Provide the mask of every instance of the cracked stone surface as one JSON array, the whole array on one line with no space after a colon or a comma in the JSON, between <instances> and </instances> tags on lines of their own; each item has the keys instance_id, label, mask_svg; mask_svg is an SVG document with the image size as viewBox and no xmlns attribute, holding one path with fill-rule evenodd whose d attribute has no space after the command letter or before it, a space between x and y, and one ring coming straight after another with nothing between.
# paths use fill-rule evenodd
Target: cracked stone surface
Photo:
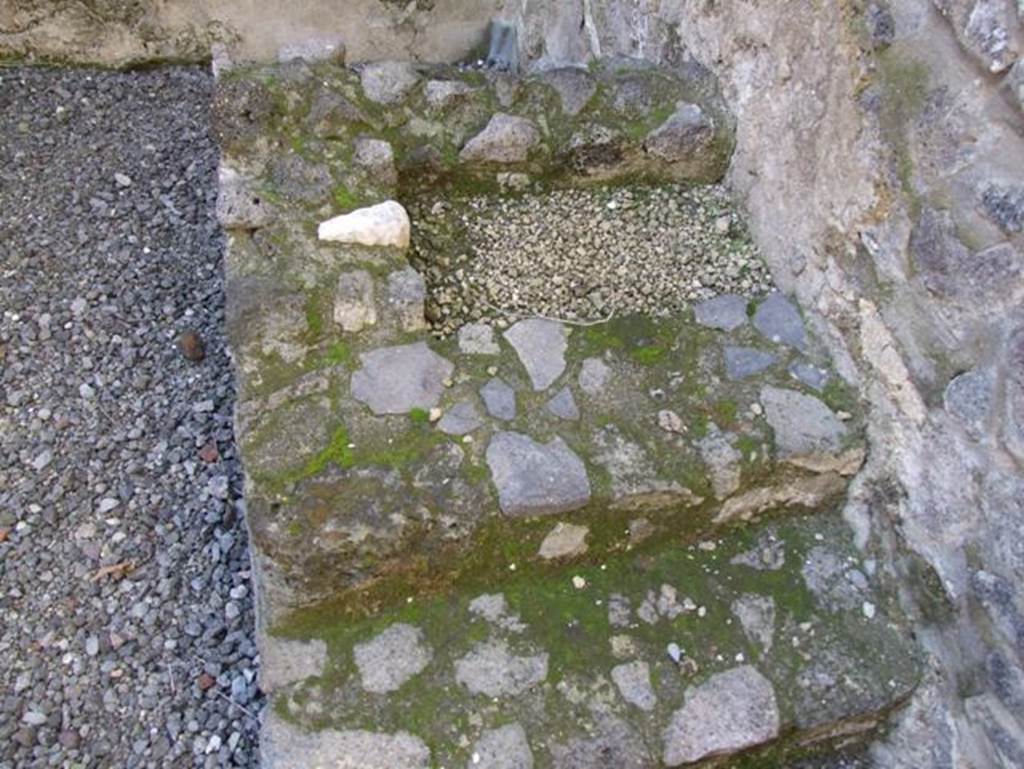
<instances>
[{"instance_id":1,"label":"cracked stone surface","mask_svg":"<svg viewBox=\"0 0 1024 769\"><path fill-rule=\"evenodd\" d=\"M566 367L565 355L567 347L568 330L563 324L545 319L527 319L518 322L506 331L504 335L514 349L530 377L534 390L539 391L545 390L561 376Z\"/></svg>"},{"instance_id":2,"label":"cracked stone surface","mask_svg":"<svg viewBox=\"0 0 1024 769\"><path fill-rule=\"evenodd\" d=\"M377 349L360 356L361 368L353 373L351 380L352 397L370 407L375 414L404 414L415 408L430 409L437 405L444 390L444 380L451 376L454 367L452 363L435 353L423 341L411 344Z\"/></svg>"},{"instance_id":3,"label":"cracked stone surface","mask_svg":"<svg viewBox=\"0 0 1024 769\"><path fill-rule=\"evenodd\" d=\"M494 729L485 730L474 746L471 758L467 765L467 769L478 767L482 769L534 769L534 760L525 731L519 723L513 723Z\"/></svg>"},{"instance_id":4,"label":"cracked stone surface","mask_svg":"<svg viewBox=\"0 0 1024 769\"><path fill-rule=\"evenodd\" d=\"M544 681L548 673L548 655L544 653L536 655L520 656L513 654L503 642L490 642L481 644L455 663L455 677L457 682L467 688L471 693L492 697L515 696Z\"/></svg>"},{"instance_id":5,"label":"cracked stone surface","mask_svg":"<svg viewBox=\"0 0 1024 769\"><path fill-rule=\"evenodd\" d=\"M745 665L712 676L704 683L687 690L683 707L675 711L664 734L663 762L672 768L707 757L737 751L767 742L779 734L780 716L773 688L770 682L752 666Z\"/></svg>"},{"instance_id":6,"label":"cracked stone surface","mask_svg":"<svg viewBox=\"0 0 1024 769\"><path fill-rule=\"evenodd\" d=\"M367 691L380 694L396 691L411 678L424 670L432 658L432 651L424 644L422 631L408 624L400 623L392 626L365 643L357 644L352 651L361 678L363 688Z\"/></svg>"},{"instance_id":7,"label":"cracked stone surface","mask_svg":"<svg viewBox=\"0 0 1024 769\"><path fill-rule=\"evenodd\" d=\"M502 511L508 515L517 516L545 515L572 511L586 505L591 495L590 484L584 464L562 439L557 437L543 445L522 434L511 432L498 432L491 440L486 453L486 460L499 496Z\"/></svg>"}]
</instances>

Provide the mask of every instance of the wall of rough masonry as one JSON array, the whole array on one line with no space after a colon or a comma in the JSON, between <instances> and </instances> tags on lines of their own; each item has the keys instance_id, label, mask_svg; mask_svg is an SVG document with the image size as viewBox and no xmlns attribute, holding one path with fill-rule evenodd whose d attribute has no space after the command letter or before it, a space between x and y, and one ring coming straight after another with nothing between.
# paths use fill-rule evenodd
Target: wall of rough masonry
<instances>
[{"instance_id":1,"label":"wall of rough masonry","mask_svg":"<svg viewBox=\"0 0 1024 769\"><path fill-rule=\"evenodd\" d=\"M1020 717L1024 703L1024 598L1017 587L1024 576L1024 545L1018 533L1024 520L1024 255L1024 139L1021 7L1012 0L915 0L776 3L588 0L519 4L442 2L356 2L320 15L318 3L292 3L287 17L268 23L266 11L251 3L176 4L175 10L138 3L125 15L114 2L69 4L8 2L0 3L0 52L120 61L157 56L200 56L218 39L252 55L268 55L280 44L321 29L323 18L335 18L352 60L404 55L425 59L455 58L474 48L491 13L502 12L520 23L523 58L541 63L579 61L619 53L714 71L738 120L731 184L749 209L752 225L780 286L796 294L871 409L871 456L845 512L863 547L887 552L889 573L904 584L907 606L919 616L920 638L935 659L932 684L922 689L887 742L875 747L881 766L1016 766L1024 764Z\"/></svg>"}]
</instances>

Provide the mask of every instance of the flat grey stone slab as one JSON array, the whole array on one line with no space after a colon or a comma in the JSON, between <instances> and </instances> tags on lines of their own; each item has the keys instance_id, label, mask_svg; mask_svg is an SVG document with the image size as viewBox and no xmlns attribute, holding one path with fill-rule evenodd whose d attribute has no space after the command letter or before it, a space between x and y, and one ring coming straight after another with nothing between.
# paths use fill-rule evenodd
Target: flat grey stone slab
<instances>
[{"instance_id":1,"label":"flat grey stone slab","mask_svg":"<svg viewBox=\"0 0 1024 769\"><path fill-rule=\"evenodd\" d=\"M453 364L433 351L423 342L382 348L360 355L362 367L351 376L351 397L369 406L375 414L405 414L414 408L429 409L437 405L445 388L444 381L451 376L454 369Z\"/></svg>"},{"instance_id":2,"label":"flat grey stone slab","mask_svg":"<svg viewBox=\"0 0 1024 769\"><path fill-rule=\"evenodd\" d=\"M534 318L519 321L503 333L505 338L513 347L531 379L534 390L541 391L545 390L559 378L566 368L565 354L568 344L568 331L563 324L550 320Z\"/></svg>"},{"instance_id":3,"label":"flat grey stone slab","mask_svg":"<svg viewBox=\"0 0 1024 769\"><path fill-rule=\"evenodd\" d=\"M706 327L730 332L742 326L748 322L747 307L747 300L740 296L732 294L726 294L698 303L695 307L695 318L697 323Z\"/></svg>"},{"instance_id":4,"label":"flat grey stone slab","mask_svg":"<svg viewBox=\"0 0 1024 769\"><path fill-rule=\"evenodd\" d=\"M495 377L488 381L479 391L482 399L489 414L496 418L507 421L515 418L517 409L515 392L512 387L499 378Z\"/></svg>"},{"instance_id":5,"label":"flat grey stone slab","mask_svg":"<svg viewBox=\"0 0 1024 769\"><path fill-rule=\"evenodd\" d=\"M461 352L468 354L487 355L496 355L500 353L500 348L495 339L492 327L484 323L470 323L461 327L458 332L458 344Z\"/></svg>"},{"instance_id":6,"label":"flat grey stone slab","mask_svg":"<svg viewBox=\"0 0 1024 769\"><path fill-rule=\"evenodd\" d=\"M819 453L834 453L839 450L847 429L820 399L792 390L767 386L761 389L760 399L765 411L766 418L774 432L776 445L780 458Z\"/></svg>"},{"instance_id":7,"label":"flat grey stone slab","mask_svg":"<svg viewBox=\"0 0 1024 769\"><path fill-rule=\"evenodd\" d=\"M792 364L789 368L790 374L796 379L805 385L819 392L823 391L831 378L829 372L808 362L803 361L799 361Z\"/></svg>"},{"instance_id":8,"label":"flat grey stone slab","mask_svg":"<svg viewBox=\"0 0 1024 769\"><path fill-rule=\"evenodd\" d=\"M802 350L806 347L806 332L803 320L795 304L780 293L773 293L758 306L753 317L754 326L768 339Z\"/></svg>"},{"instance_id":9,"label":"flat grey stone slab","mask_svg":"<svg viewBox=\"0 0 1024 769\"><path fill-rule=\"evenodd\" d=\"M422 631L411 625L399 623L391 626L367 642L355 645L353 651L354 659L362 681L363 688L367 691L381 694L395 691L413 677L424 670L432 658L432 651L424 644Z\"/></svg>"},{"instance_id":10,"label":"flat grey stone slab","mask_svg":"<svg viewBox=\"0 0 1024 769\"><path fill-rule=\"evenodd\" d=\"M486 460L499 496L499 504L505 514L515 516L533 516L566 512L586 506L590 498L591 489L584 463L559 436L545 444L539 443L527 436L513 432L498 432L492 439L487 449Z\"/></svg>"},{"instance_id":11,"label":"flat grey stone slab","mask_svg":"<svg viewBox=\"0 0 1024 769\"><path fill-rule=\"evenodd\" d=\"M540 142L540 133L535 124L528 119L498 112L490 120L486 127L478 134L469 140L461 151L459 157L463 162L508 163L518 163L526 161L530 150Z\"/></svg>"},{"instance_id":12,"label":"flat grey stone slab","mask_svg":"<svg viewBox=\"0 0 1024 769\"><path fill-rule=\"evenodd\" d=\"M695 762L705 757L732 753L764 743L778 736L780 727L780 716L772 684L752 666L745 665L712 676L701 685L688 689L684 696L684 705L673 714L664 734L663 762L670 767Z\"/></svg>"},{"instance_id":13,"label":"flat grey stone slab","mask_svg":"<svg viewBox=\"0 0 1024 769\"><path fill-rule=\"evenodd\" d=\"M473 402L466 400L456 404L442 416L437 425L439 430L449 435L460 436L465 435L479 428L483 422L482 418Z\"/></svg>"},{"instance_id":14,"label":"flat grey stone slab","mask_svg":"<svg viewBox=\"0 0 1024 769\"><path fill-rule=\"evenodd\" d=\"M545 680L548 672L548 657L546 653L527 656L519 656L511 653L505 643L499 640L479 644L464 657L455 662L456 681L473 693L491 697L514 696Z\"/></svg>"},{"instance_id":15,"label":"flat grey stone slab","mask_svg":"<svg viewBox=\"0 0 1024 769\"><path fill-rule=\"evenodd\" d=\"M732 380L741 380L759 373L769 368L777 362L777 356L751 347L735 347L731 346L724 349L724 358L727 377Z\"/></svg>"},{"instance_id":16,"label":"flat grey stone slab","mask_svg":"<svg viewBox=\"0 0 1024 769\"><path fill-rule=\"evenodd\" d=\"M651 684L649 667L647 663L642 661L634 661L619 665L612 669L611 676L623 699L641 710L649 712L653 710L657 703L657 699Z\"/></svg>"},{"instance_id":17,"label":"flat grey stone slab","mask_svg":"<svg viewBox=\"0 0 1024 769\"><path fill-rule=\"evenodd\" d=\"M574 397L571 391L567 385L559 391L546 405L547 410L552 414L562 419L572 421L578 421L580 417L580 413Z\"/></svg>"},{"instance_id":18,"label":"flat grey stone slab","mask_svg":"<svg viewBox=\"0 0 1024 769\"><path fill-rule=\"evenodd\" d=\"M474 746L470 760L467 764L467 769L534 769L534 760L525 731L519 723L512 723L493 729L484 730L480 738Z\"/></svg>"}]
</instances>

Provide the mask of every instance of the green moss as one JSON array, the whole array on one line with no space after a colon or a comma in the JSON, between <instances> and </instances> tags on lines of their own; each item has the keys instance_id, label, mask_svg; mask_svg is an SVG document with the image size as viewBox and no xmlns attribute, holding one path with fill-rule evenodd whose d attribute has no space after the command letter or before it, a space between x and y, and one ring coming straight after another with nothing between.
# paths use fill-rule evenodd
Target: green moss
<instances>
[{"instance_id":1,"label":"green moss","mask_svg":"<svg viewBox=\"0 0 1024 769\"><path fill-rule=\"evenodd\" d=\"M414 424L421 425L429 424L430 419L429 411L416 407L409 412L409 418Z\"/></svg>"},{"instance_id":2,"label":"green moss","mask_svg":"<svg viewBox=\"0 0 1024 769\"><path fill-rule=\"evenodd\" d=\"M320 367L348 364L351 359L352 352L348 345L344 342L340 341L334 341L323 353L318 360Z\"/></svg>"},{"instance_id":3,"label":"green moss","mask_svg":"<svg viewBox=\"0 0 1024 769\"><path fill-rule=\"evenodd\" d=\"M311 340L318 339L324 331L324 314L321 308L320 297L314 294L309 296L306 301L305 312L307 331L307 338Z\"/></svg>"},{"instance_id":4,"label":"green moss","mask_svg":"<svg viewBox=\"0 0 1024 769\"><path fill-rule=\"evenodd\" d=\"M837 376L832 376L823 389L820 394L821 399L834 411L844 411L848 413L856 413L857 407L856 393Z\"/></svg>"},{"instance_id":5,"label":"green moss","mask_svg":"<svg viewBox=\"0 0 1024 769\"><path fill-rule=\"evenodd\" d=\"M345 426L340 426L334 432L328 445L307 462L301 472L301 477L309 477L320 474L329 464L335 464L341 468L347 468L355 465L355 457L349 445L349 435Z\"/></svg>"},{"instance_id":6,"label":"green moss","mask_svg":"<svg viewBox=\"0 0 1024 769\"><path fill-rule=\"evenodd\" d=\"M635 360L643 365L649 366L658 364L665 358L667 351L665 348L656 346L644 346L630 351L631 356Z\"/></svg>"},{"instance_id":7,"label":"green moss","mask_svg":"<svg viewBox=\"0 0 1024 769\"><path fill-rule=\"evenodd\" d=\"M332 190L332 199L336 205L343 213L357 208L361 205L361 200L343 184L339 184Z\"/></svg>"},{"instance_id":8,"label":"green moss","mask_svg":"<svg viewBox=\"0 0 1024 769\"><path fill-rule=\"evenodd\" d=\"M712 406L717 424L724 429L730 429L735 425L737 418L739 406L734 400L719 400Z\"/></svg>"}]
</instances>

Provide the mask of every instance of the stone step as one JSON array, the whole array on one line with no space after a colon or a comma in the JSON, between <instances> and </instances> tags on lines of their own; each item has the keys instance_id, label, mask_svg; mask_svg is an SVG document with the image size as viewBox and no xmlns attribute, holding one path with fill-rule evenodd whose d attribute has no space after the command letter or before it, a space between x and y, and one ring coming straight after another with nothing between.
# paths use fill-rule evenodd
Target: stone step
<instances>
[{"instance_id":1,"label":"stone step","mask_svg":"<svg viewBox=\"0 0 1024 769\"><path fill-rule=\"evenodd\" d=\"M724 196L687 197L674 188L659 197L681 217L699 217L696 241L680 245L679 273L662 277L700 301L581 323L493 310L481 322L440 324L428 319L428 292L450 290L413 268L445 269L466 243L445 237L445 226L412 228L407 212L432 217L438 196L476 201L454 215L469 216L494 192L537 194L594 181L713 181L726 170L731 124L708 85L666 71L608 63L526 77L384 63L353 71L331 62L232 70L218 83L218 129L224 153L218 211L227 233L228 328L240 386L236 423L246 474L246 501L258 591L263 686L274 698L261 749L268 767L671 767L754 750L760 757L800 754L817 741L867 730L915 684L918 668L894 604L843 538L834 513L864 456L861 414L796 307L781 294L742 296L710 290L688 271L694 250L709 249L709 263L748 289L762 279L742 280L756 254L749 241L736 244L738 213L717 210ZM557 237L539 249L564 247Z\"/></svg>"},{"instance_id":2,"label":"stone step","mask_svg":"<svg viewBox=\"0 0 1024 769\"><path fill-rule=\"evenodd\" d=\"M488 326L466 327L460 339L416 341L378 347L372 335L348 335L349 361L320 368L264 398L245 399L237 420L249 479L247 506L255 545L269 556L263 570L278 605L291 607L325 600L380 601L411 580L435 591L512 547L524 563L580 556L595 560L633 545L638 539L672 532L696 535L780 508L817 509L838 500L864 456L856 419L841 421L820 397L837 401L844 396L836 385L825 397L793 376L803 365L827 377L826 361L771 340L747 322L727 333L682 318L656 319L622 318L592 329L575 329L549 320L527 319L496 335Z\"/></svg>"},{"instance_id":3,"label":"stone step","mask_svg":"<svg viewBox=\"0 0 1024 769\"><path fill-rule=\"evenodd\" d=\"M882 591L872 563L862 561L838 516L816 514L750 527L688 545L672 534L594 563L554 567L529 566L511 554L446 594L420 599L411 585L408 600L368 617L352 606L294 613L269 629L262 646L262 681L274 700L262 739L265 758L273 767L346 766L395 769L427 767L676 767L752 750L751 766L784 766L822 743L866 735L915 688L922 665L894 599Z\"/></svg>"}]
</instances>

